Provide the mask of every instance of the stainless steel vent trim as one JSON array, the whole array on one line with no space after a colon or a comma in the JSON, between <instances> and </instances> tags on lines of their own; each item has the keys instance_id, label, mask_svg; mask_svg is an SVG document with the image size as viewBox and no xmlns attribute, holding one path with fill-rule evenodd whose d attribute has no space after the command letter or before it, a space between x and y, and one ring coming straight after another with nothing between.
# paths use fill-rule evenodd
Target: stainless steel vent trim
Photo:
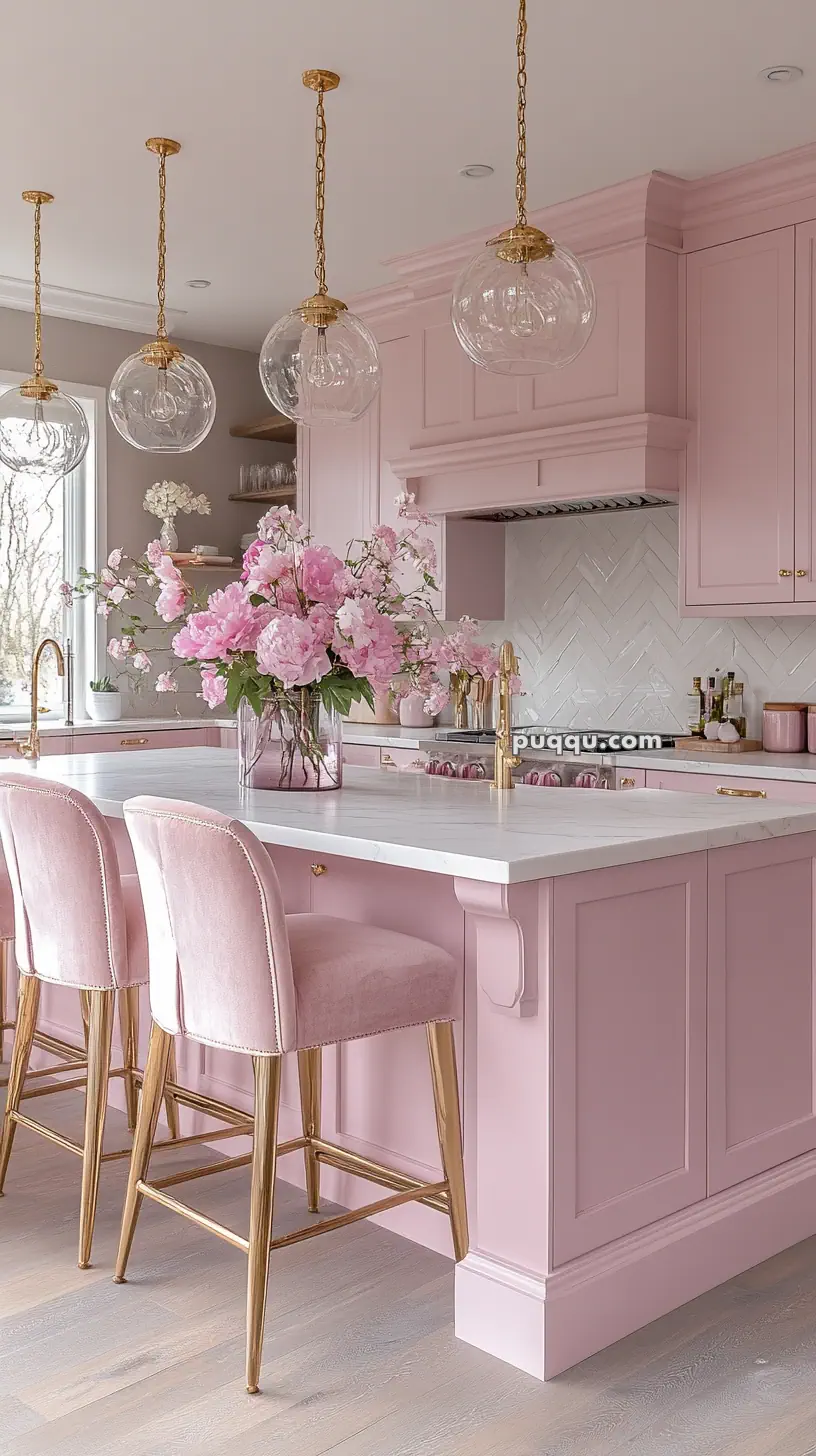
<instances>
[{"instance_id":1,"label":"stainless steel vent trim","mask_svg":"<svg viewBox=\"0 0 816 1456\"><path fill-rule=\"evenodd\" d=\"M596 514L660 508L677 504L677 495L664 497L648 493L636 492L574 501L546 502L522 506L464 512L460 518L485 520L497 522L508 522L574 515Z\"/></svg>"}]
</instances>

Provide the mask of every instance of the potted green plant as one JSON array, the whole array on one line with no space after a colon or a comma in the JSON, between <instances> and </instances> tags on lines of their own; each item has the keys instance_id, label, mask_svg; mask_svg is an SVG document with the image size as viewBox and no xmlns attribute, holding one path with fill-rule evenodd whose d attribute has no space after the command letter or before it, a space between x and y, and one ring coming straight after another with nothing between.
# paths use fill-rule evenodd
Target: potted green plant
<instances>
[{"instance_id":1,"label":"potted green plant","mask_svg":"<svg viewBox=\"0 0 816 1456\"><path fill-rule=\"evenodd\" d=\"M121 693L108 676L90 681L87 702L88 713L93 721L106 722L116 721L121 718L122 700Z\"/></svg>"}]
</instances>

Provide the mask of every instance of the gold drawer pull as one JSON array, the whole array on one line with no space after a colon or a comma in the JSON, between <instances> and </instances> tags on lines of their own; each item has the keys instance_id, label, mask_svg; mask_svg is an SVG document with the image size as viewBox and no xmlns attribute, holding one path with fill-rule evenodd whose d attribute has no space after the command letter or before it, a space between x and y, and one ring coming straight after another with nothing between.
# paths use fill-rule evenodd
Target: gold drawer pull
<instances>
[{"instance_id":1,"label":"gold drawer pull","mask_svg":"<svg viewBox=\"0 0 816 1456\"><path fill-rule=\"evenodd\" d=\"M621 779L621 788L633 788L636 782L635 778L631 777L625 777Z\"/></svg>"},{"instance_id":2,"label":"gold drawer pull","mask_svg":"<svg viewBox=\"0 0 816 1456\"><path fill-rule=\"evenodd\" d=\"M135 737L133 738L125 738L120 741L120 746L123 747L140 746L145 745L148 741L147 737Z\"/></svg>"},{"instance_id":3,"label":"gold drawer pull","mask_svg":"<svg viewBox=\"0 0 816 1456\"><path fill-rule=\"evenodd\" d=\"M733 788L718 786L715 792L719 795L728 796L758 798L766 798L767 794L765 790L754 790Z\"/></svg>"},{"instance_id":4,"label":"gold drawer pull","mask_svg":"<svg viewBox=\"0 0 816 1456\"><path fill-rule=\"evenodd\" d=\"M795 574L797 578L805 578L808 574L806 570L802 569L797 569Z\"/></svg>"},{"instance_id":5,"label":"gold drawer pull","mask_svg":"<svg viewBox=\"0 0 816 1456\"><path fill-rule=\"evenodd\" d=\"M779 569L778 575L784 578L791 577L793 574L792 570L786 569Z\"/></svg>"},{"instance_id":6,"label":"gold drawer pull","mask_svg":"<svg viewBox=\"0 0 816 1456\"><path fill-rule=\"evenodd\" d=\"M381 755L381 766L396 766L394 760L390 754L383 752Z\"/></svg>"},{"instance_id":7,"label":"gold drawer pull","mask_svg":"<svg viewBox=\"0 0 816 1456\"><path fill-rule=\"evenodd\" d=\"M311 871L314 877L321 877L327 873L327 865L320 863L313 863L311 866Z\"/></svg>"}]
</instances>

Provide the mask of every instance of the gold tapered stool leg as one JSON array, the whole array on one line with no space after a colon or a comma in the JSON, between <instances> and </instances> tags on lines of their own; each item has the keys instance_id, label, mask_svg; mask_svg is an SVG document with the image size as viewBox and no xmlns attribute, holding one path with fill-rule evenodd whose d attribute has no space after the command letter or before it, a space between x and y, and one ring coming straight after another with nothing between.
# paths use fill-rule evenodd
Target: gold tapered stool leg
<instances>
[{"instance_id":1,"label":"gold tapered stool leg","mask_svg":"<svg viewBox=\"0 0 816 1456\"><path fill-rule=\"evenodd\" d=\"M94 990L87 993L89 1006L88 1051L79 1238L78 1265L83 1270L90 1266L91 1252L96 1212L109 1079L112 1034L116 992L106 990Z\"/></svg>"},{"instance_id":2,"label":"gold tapered stool leg","mask_svg":"<svg viewBox=\"0 0 816 1456\"><path fill-rule=\"evenodd\" d=\"M297 1051L303 1135L309 1139L321 1137L322 1049L318 1047ZM320 1181L320 1166L313 1148L307 1146L304 1151L307 1199L308 1209L312 1212L319 1211Z\"/></svg>"},{"instance_id":3,"label":"gold tapered stool leg","mask_svg":"<svg viewBox=\"0 0 816 1456\"><path fill-rule=\"evenodd\" d=\"M246 1387L250 1395L258 1392L267 1292L273 1206L281 1075L281 1056L263 1057L253 1057L255 1080L254 1136L252 1168L248 1262Z\"/></svg>"},{"instance_id":4,"label":"gold tapered stool leg","mask_svg":"<svg viewBox=\"0 0 816 1456\"><path fill-rule=\"evenodd\" d=\"M434 1022L426 1025L430 1059L439 1143L444 1175L449 1185L450 1217L455 1257L457 1261L464 1258L468 1249L468 1230L457 1071L452 1022Z\"/></svg>"},{"instance_id":5,"label":"gold tapered stool leg","mask_svg":"<svg viewBox=\"0 0 816 1456\"><path fill-rule=\"evenodd\" d=\"M86 1051L87 1054L89 1039L90 1013L90 993L82 989L79 993L81 1013L83 1024L83 1033Z\"/></svg>"},{"instance_id":6,"label":"gold tapered stool leg","mask_svg":"<svg viewBox=\"0 0 816 1456\"><path fill-rule=\"evenodd\" d=\"M139 1012L139 986L132 986L118 992L118 1009L124 1073L124 1085L128 1126L131 1132L135 1130L138 1106L138 1089L134 1073L138 1064Z\"/></svg>"},{"instance_id":7,"label":"gold tapered stool leg","mask_svg":"<svg viewBox=\"0 0 816 1456\"><path fill-rule=\"evenodd\" d=\"M20 978L16 1029L13 1046L5 1112L0 1137L0 1196L2 1196L6 1173L16 1130L16 1123L11 1115L18 1110L29 1062L36 1026L40 994L40 981L34 976L23 974Z\"/></svg>"},{"instance_id":8,"label":"gold tapered stool leg","mask_svg":"<svg viewBox=\"0 0 816 1456\"><path fill-rule=\"evenodd\" d=\"M172 1139L180 1137L179 1116L179 1105L176 1099L170 1094L165 1094L164 1102L169 1134ZM178 1082L175 1039L171 1037L168 1067L168 1078L173 1084Z\"/></svg>"},{"instance_id":9,"label":"gold tapered stool leg","mask_svg":"<svg viewBox=\"0 0 816 1456\"><path fill-rule=\"evenodd\" d=\"M167 1077L169 1061L173 1043L172 1037L154 1022L152 1028L133 1145L114 1281L124 1283L138 1215L144 1198L137 1186L139 1181L146 1177Z\"/></svg>"}]
</instances>

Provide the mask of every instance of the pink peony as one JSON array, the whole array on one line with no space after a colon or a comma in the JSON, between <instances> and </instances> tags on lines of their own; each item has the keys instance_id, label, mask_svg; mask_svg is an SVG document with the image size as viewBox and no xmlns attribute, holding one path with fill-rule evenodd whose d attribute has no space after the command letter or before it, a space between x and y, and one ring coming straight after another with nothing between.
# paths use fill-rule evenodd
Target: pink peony
<instances>
[{"instance_id":1,"label":"pink peony","mask_svg":"<svg viewBox=\"0 0 816 1456\"><path fill-rule=\"evenodd\" d=\"M379 525L374 528L371 541L371 551L376 560L385 566L390 565L398 549L398 539L396 531L389 525Z\"/></svg>"},{"instance_id":2,"label":"pink peony","mask_svg":"<svg viewBox=\"0 0 816 1456\"><path fill-rule=\"evenodd\" d=\"M73 588L69 582L64 581L59 584L58 592L63 606L70 607L73 601Z\"/></svg>"},{"instance_id":3,"label":"pink peony","mask_svg":"<svg viewBox=\"0 0 816 1456\"><path fill-rule=\"evenodd\" d=\"M346 599L337 613L337 631L333 645L334 649L355 676L367 677L374 687L385 687L400 669L402 656L400 635L393 621L378 611L375 603L368 598Z\"/></svg>"},{"instance_id":4,"label":"pink peony","mask_svg":"<svg viewBox=\"0 0 816 1456\"><path fill-rule=\"evenodd\" d=\"M268 587L292 576L293 564L291 556L285 552L277 551L268 544L260 542L254 544L260 548L257 552L252 548L245 554L243 577L247 582L249 592L263 591ZM247 557L253 552L251 563L247 564Z\"/></svg>"},{"instance_id":5,"label":"pink peony","mask_svg":"<svg viewBox=\"0 0 816 1456\"><path fill-rule=\"evenodd\" d=\"M178 657L199 660L228 660L231 654L254 649L260 628L269 617L260 614L264 611L252 606L245 586L235 581L209 597L207 610L192 614L173 640L173 650Z\"/></svg>"},{"instance_id":6,"label":"pink peony","mask_svg":"<svg viewBox=\"0 0 816 1456\"><path fill-rule=\"evenodd\" d=\"M258 523L258 536L265 542L279 543L283 539L302 541L308 538L308 532L302 519L285 506L273 508L264 515Z\"/></svg>"},{"instance_id":7,"label":"pink peony","mask_svg":"<svg viewBox=\"0 0 816 1456\"><path fill-rule=\"evenodd\" d=\"M97 609L97 614L108 619L112 613L113 607L108 601L104 600L99 602Z\"/></svg>"},{"instance_id":8,"label":"pink peony","mask_svg":"<svg viewBox=\"0 0 816 1456\"><path fill-rule=\"evenodd\" d=\"M160 541L157 539L147 544L145 555L149 565L155 569L159 564L164 554L164 549Z\"/></svg>"},{"instance_id":9,"label":"pink peony","mask_svg":"<svg viewBox=\"0 0 816 1456\"><path fill-rule=\"evenodd\" d=\"M127 598L128 594L123 584L117 584L111 588L107 598L113 605L118 605Z\"/></svg>"},{"instance_id":10,"label":"pink peony","mask_svg":"<svg viewBox=\"0 0 816 1456\"><path fill-rule=\"evenodd\" d=\"M155 688L156 692L162 693L169 692L174 693L178 691L177 684L169 672L161 672L156 679Z\"/></svg>"},{"instance_id":11,"label":"pink peony","mask_svg":"<svg viewBox=\"0 0 816 1456\"><path fill-rule=\"evenodd\" d=\"M301 583L303 592L310 601L323 604L329 607L337 607L343 599L344 594L338 583L338 577L342 576L344 569L343 564L335 554L326 546L306 546L303 551L301 565Z\"/></svg>"},{"instance_id":12,"label":"pink peony","mask_svg":"<svg viewBox=\"0 0 816 1456\"><path fill-rule=\"evenodd\" d=\"M152 665L150 656L144 650L139 650L134 653L132 660L132 665L135 670L141 672L148 671Z\"/></svg>"},{"instance_id":13,"label":"pink peony","mask_svg":"<svg viewBox=\"0 0 816 1456\"><path fill-rule=\"evenodd\" d=\"M202 689L201 696L207 705L212 709L223 704L226 698L227 688L226 679L210 669L203 669L201 675L201 683Z\"/></svg>"},{"instance_id":14,"label":"pink peony","mask_svg":"<svg viewBox=\"0 0 816 1456\"><path fill-rule=\"evenodd\" d=\"M181 573L168 555L162 553L154 568L156 576L162 587L155 604L158 615L166 622L174 621L183 611L186 600L186 591Z\"/></svg>"},{"instance_id":15,"label":"pink peony","mask_svg":"<svg viewBox=\"0 0 816 1456\"><path fill-rule=\"evenodd\" d=\"M116 548L110 552L107 562L108 567L115 571L120 567L124 553L122 548Z\"/></svg>"},{"instance_id":16,"label":"pink peony","mask_svg":"<svg viewBox=\"0 0 816 1456\"><path fill-rule=\"evenodd\" d=\"M106 567L100 572L100 582L107 588L114 587L118 581L114 572Z\"/></svg>"},{"instance_id":17,"label":"pink peony","mask_svg":"<svg viewBox=\"0 0 816 1456\"><path fill-rule=\"evenodd\" d=\"M415 493L404 491L395 497L395 503L398 509L399 516L403 519L415 521L417 524L432 525L432 518L417 506Z\"/></svg>"},{"instance_id":18,"label":"pink peony","mask_svg":"<svg viewBox=\"0 0 816 1456\"><path fill-rule=\"evenodd\" d=\"M109 641L107 650L110 657L113 661L121 663L126 661L134 645L134 641L133 637L125 635L120 639L113 638Z\"/></svg>"},{"instance_id":19,"label":"pink peony","mask_svg":"<svg viewBox=\"0 0 816 1456\"><path fill-rule=\"evenodd\" d=\"M333 640L335 623L334 615L325 605L317 604L309 610L306 619L311 626L317 639L327 647Z\"/></svg>"},{"instance_id":20,"label":"pink peony","mask_svg":"<svg viewBox=\"0 0 816 1456\"><path fill-rule=\"evenodd\" d=\"M259 671L281 680L284 689L308 685L319 680L332 670L325 646L309 621L285 615L274 618L263 630L257 640L256 652Z\"/></svg>"}]
</instances>

